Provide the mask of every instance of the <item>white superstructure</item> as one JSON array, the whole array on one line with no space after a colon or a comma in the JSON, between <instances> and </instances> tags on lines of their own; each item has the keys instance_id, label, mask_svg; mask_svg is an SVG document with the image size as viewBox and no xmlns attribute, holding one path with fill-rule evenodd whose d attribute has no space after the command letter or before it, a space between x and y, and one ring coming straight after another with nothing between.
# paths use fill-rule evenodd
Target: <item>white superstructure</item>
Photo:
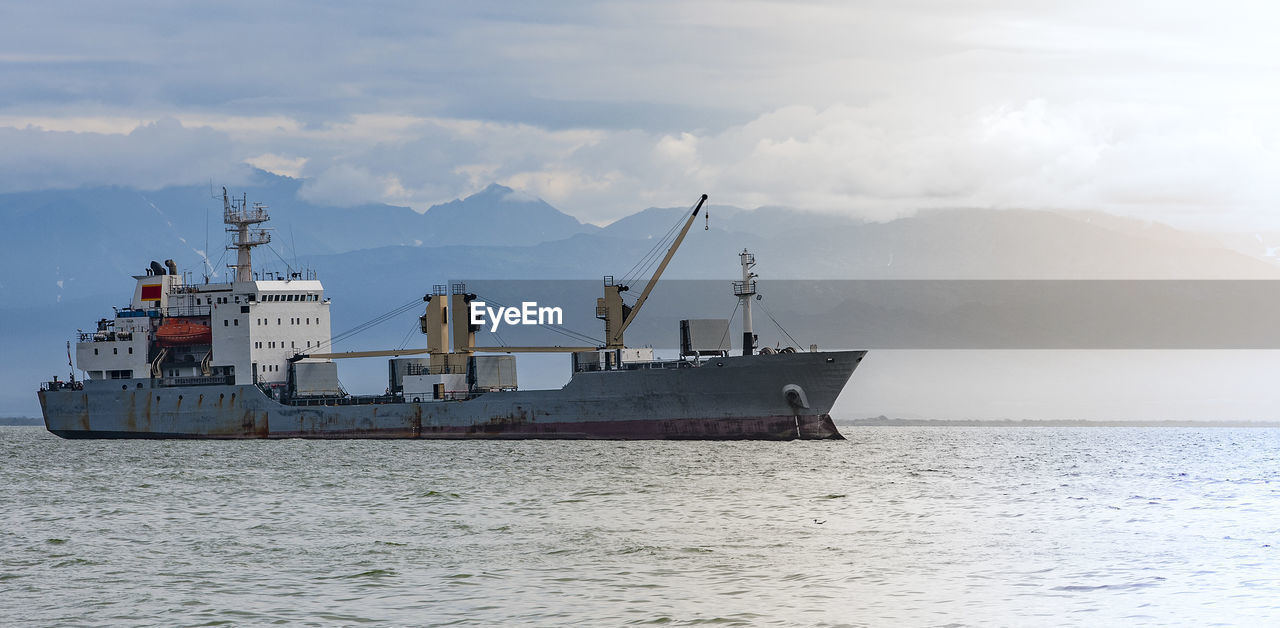
<instances>
[{"instance_id":1,"label":"white superstructure","mask_svg":"<svg viewBox=\"0 0 1280 628\"><path fill-rule=\"evenodd\" d=\"M80 333L76 349L77 366L90 379L164 378L217 378L230 383L282 386L287 382L289 358L297 354L329 350L330 330L329 304L320 281L305 273L259 278L252 270L250 248L268 242L265 230L246 226L267 221L265 206L255 205L246 211L244 202L229 201L224 190L224 219L234 237L228 248L237 250L236 281L229 283L190 283L171 260L163 266L153 261L146 274L133 276L137 282L129 307L117 310L114 318L99 320L96 331Z\"/></svg>"},{"instance_id":2,"label":"white superstructure","mask_svg":"<svg viewBox=\"0 0 1280 628\"><path fill-rule=\"evenodd\" d=\"M256 373L256 382L285 383L287 373L287 359L296 354L329 350L330 335L329 301L325 299L321 281L294 279L234 283L230 303L214 305L214 364L235 365L237 374L247 369ZM219 324L225 333L220 335Z\"/></svg>"}]
</instances>

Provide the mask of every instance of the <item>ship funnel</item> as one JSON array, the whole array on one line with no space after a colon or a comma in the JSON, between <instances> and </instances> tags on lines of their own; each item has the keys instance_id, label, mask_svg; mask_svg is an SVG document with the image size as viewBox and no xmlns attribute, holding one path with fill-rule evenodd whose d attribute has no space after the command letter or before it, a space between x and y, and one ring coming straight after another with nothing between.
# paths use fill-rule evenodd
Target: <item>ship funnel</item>
<instances>
[{"instance_id":1,"label":"ship funnel","mask_svg":"<svg viewBox=\"0 0 1280 628\"><path fill-rule=\"evenodd\" d=\"M158 276L161 276L166 274L164 269L158 262L154 260L150 262L150 266L151 274Z\"/></svg>"},{"instance_id":2,"label":"ship funnel","mask_svg":"<svg viewBox=\"0 0 1280 628\"><path fill-rule=\"evenodd\" d=\"M163 264L167 267L169 275L178 275L178 270L175 261L172 259L167 259Z\"/></svg>"}]
</instances>

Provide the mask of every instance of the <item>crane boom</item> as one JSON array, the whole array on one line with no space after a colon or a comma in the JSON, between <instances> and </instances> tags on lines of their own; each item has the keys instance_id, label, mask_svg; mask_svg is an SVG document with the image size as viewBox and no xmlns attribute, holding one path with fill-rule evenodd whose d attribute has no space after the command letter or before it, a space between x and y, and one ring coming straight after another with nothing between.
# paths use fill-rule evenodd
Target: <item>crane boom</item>
<instances>
[{"instance_id":1,"label":"crane boom","mask_svg":"<svg viewBox=\"0 0 1280 628\"><path fill-rule=\"evenodd\" d=\"M679 234L674 241L663 259L646 285L629 314L610 340L616 342L621 338L624 331L635 318L683 240L708 197L706 194L702 194Z\"/></svg>"},{"instance_id":2,"label":"crane boom","mask_svg":"<svg viewBox=\"0 0 1280 628\"><path fill-rule=\"evenodd\" d=\"M599 350L599 347L593 346L492 346L488 347L470 346L466 350L474 352L505 353L561 353L595 351Z\"/></svg>"},{"instance_id":3,"label":"crane boom","mask_svg":"<svg viewBox=\"0 0 1280 628\"><path fill-rule=\"evenodd\" d=\"M350 352L297 354L292 357L290 361L296 361L309 358L318 359L333 359L356 358L379 357L392 357L406 355L418 355L428 353L429 349L401 349L395 350L354 351Z\"/></svg>"}]
</instances>

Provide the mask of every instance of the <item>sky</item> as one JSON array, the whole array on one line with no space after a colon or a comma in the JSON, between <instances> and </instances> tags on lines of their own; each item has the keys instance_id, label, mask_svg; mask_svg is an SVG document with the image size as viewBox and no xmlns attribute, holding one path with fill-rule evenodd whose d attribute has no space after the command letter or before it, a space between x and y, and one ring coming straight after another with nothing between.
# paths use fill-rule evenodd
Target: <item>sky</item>
<instances>
[{"instance_id":1,"label":"sky","mask_svg":"<svg viewBox=\"0 0 1280 628\"><path fill-rule=\"evenodd\" d=\"M425 208L500 183L543 198L582 220L603 224L645 207L687 205L705 191L718 203L749 207L776 205L885 220L925 208L968 207L1102 210L1195 228L1241 231L1280 229L1280 176L1280 5L1266 2L1130 2L1007 0L873 0L860 2L430 3L426 2L4 3L0 15L0 193L111 184L149 189L178 184L246 182L251 166L307 180L300 193L310 201L342 206L379 202Z\"/></svg>"}]
</instances>

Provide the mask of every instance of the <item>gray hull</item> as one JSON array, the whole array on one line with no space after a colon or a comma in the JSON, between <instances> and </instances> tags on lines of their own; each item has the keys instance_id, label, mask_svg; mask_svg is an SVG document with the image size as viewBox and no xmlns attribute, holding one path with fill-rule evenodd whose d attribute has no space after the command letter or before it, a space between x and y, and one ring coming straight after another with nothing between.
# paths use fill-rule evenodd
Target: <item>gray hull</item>
<instances>
[{"instance_id":1,"label":"gray hull","mask_svg":"<svg viewBox=\"0 0 1280 628\"><path fill-rule=\"evenodd\" d=\"M147 379L88 381L82 390L56 390L39 392L46 428L64 438L422 438L727 439L842 439L831 420L829 410L866 352L863 351L719 357L697 368L579 372L562 389L486 393L464 401L369 403L354 405L296 405L279 403L254 385L162 387Z\"/></svg>"}]
</instances>

